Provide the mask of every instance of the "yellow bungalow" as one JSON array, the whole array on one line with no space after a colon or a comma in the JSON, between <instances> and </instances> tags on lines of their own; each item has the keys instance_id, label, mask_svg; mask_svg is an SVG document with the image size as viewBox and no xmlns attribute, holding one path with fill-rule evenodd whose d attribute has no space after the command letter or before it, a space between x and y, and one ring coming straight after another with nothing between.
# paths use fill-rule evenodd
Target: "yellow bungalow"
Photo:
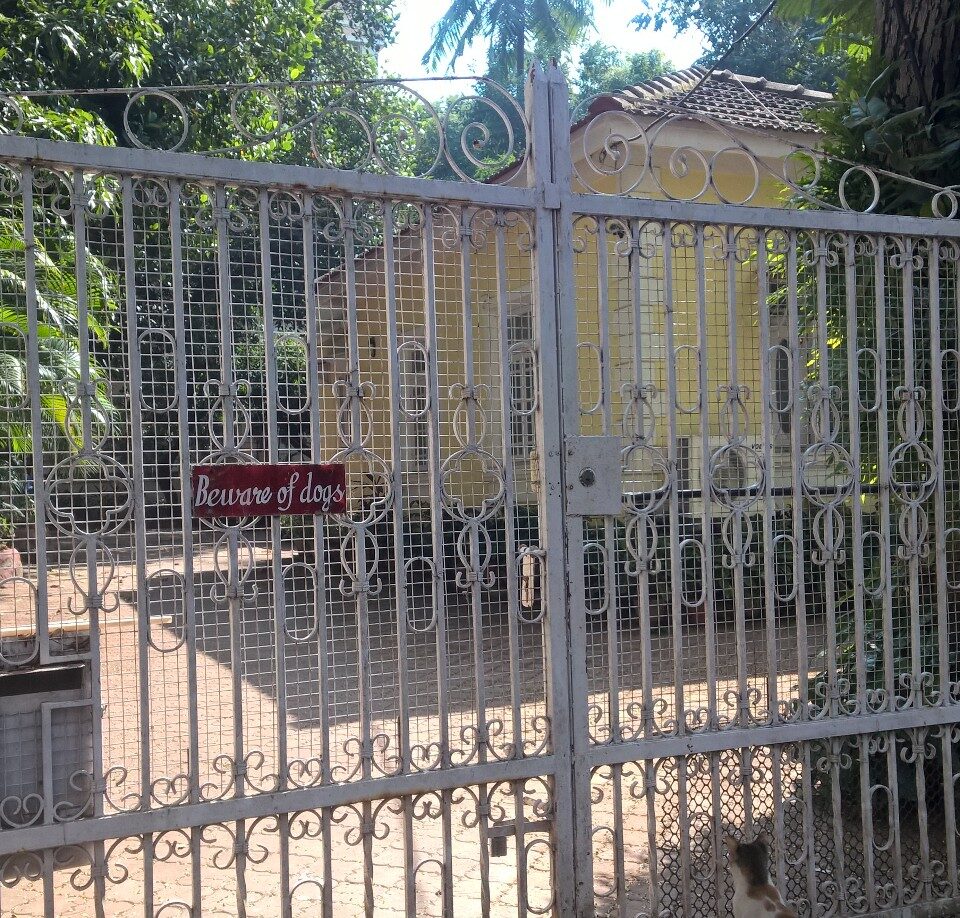
<instances>
[{"instance_id":1,"label":"yellow bungalow","mask_svg":"<svg viewBox=\"0 0 960 918\"><path fill-rule=\"evenodd\" d=\"M431 462L441 466L446 496L475 508L497 487L498 474L477 452L448 461L476 440L496 464L509 464L518 506L534 501L536 477L535 407L538 399L557 396L536 391L536 347L533 338L533 276L527 216L433 207L429 216L400 204L393 209L391 245L371 244L349 266L325 274L316 285L321 319L321 389L326 399L351 362L347 342L354 339L363 381L384 397L395 388L401 414L392 432L390 410L373 408L364 430L370 450L397 463L407 509L429 503ZM575 224L575 274L583 433L616 433L635 421L629 409L639 383L653 385L645 409L653 420L652 443L665 444L668 337L673 345L679 486L696 492L704 462L700 402L709 399L710 453L727 439L731 420L723 404L731 383L740 387L745 438L759 443L761 348L756 257L727 259L739 240L704 230L707 256L699 269L691 247L672 247L672 301L669 318L665 306L662 225L618 218L580 217ZM830 95L723 71L705 77L702 69L691 67L597 99L573 119L571 146L575 190L699 202L775 205L793 192L782 176L792 179L809 161L798 151L816 146L820 133L806 114ZM766 350L775 405L791 403L787 316L770 314ZM436 311L435 370L438 412L429 412L427 312ZM334 403L326 416L325 442L331 452L349 448L351 432L334 428ZM751 483L734 450L724 460L731 485ZM780 410L770 440L788 446L789 410ZM636 491L656 487L656 469L630 472ZM431 264L424 264L424 219L432 222ZM490 181L520 184L523 177L513 168ZM431 459L431 423L435 422L438 454ZM686 513L699 513L696 496L684 504ZM786 454L770 471L790 468ZM392 390L390 349L397 354ZM343 216L362 228L362 214ZM356 328L346 328L347 315L356 313ZM476 399L464 403L464 386Z\"/></svg>"}]
</instances>

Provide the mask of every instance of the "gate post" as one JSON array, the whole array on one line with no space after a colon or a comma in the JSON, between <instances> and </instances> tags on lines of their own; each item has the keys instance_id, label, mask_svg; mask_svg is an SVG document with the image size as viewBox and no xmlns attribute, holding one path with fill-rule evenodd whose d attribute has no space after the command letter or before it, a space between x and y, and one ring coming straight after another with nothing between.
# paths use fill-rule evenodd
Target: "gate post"
<instances>
[{"instance_id":1,"label":"gate post","mask_svg":"<svg viewBox=\"0 0 960 918\"><path fill-rule=\"evenodd\" d=\"M589 772L582 788L578 776L584 772L575 766L575 736L586 736L585 679L577 676L582 655L583 630L571 628L568 554L565 511L564 448L565 422L579 424L579 403L576 386L576 340L575 303L561 293L564 284L572 283L570 199L571 189L570 121L567 85L555 63L545 72L534 63L526 86L525 103L531 141L526 184L537 191L535 228L535 298L540 381L537 419L541 474L539 508L542 547L546 550L545 606L547 613L546 663L555 766L554 877L555 912L561 916L584 916L592 914L591 844L589 811Z\"/></svg>"}]
</instances>

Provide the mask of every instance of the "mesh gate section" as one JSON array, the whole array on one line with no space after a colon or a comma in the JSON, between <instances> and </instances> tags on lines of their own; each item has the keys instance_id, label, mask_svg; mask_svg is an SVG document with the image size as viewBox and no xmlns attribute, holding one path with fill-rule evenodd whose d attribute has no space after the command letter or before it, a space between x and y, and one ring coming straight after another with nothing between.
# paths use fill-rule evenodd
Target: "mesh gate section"
<instances>
[{"instance_id":1,"label":"mesh gate section","mask_svg":"<svg viewBox=\"0 0 960 918\"><path fill-rule=\"evenodd\" d=\"M958 739L951 727L936 727L618 763L594 768L591 780L594 905L598 915L716 916L731 913L733 888L722 837L764 835L770 843L770 879L799 914L870 914L950 896L948 869L953 844L952 823L945 811L943 773Z\"/></svg>"},{"instance_id":2,"label":"mesh gate section","mask_svg":"<svg viewBox=\"0 0 960 918\"><path fill-rule=\"evenodd\" d=\"M229 914L265 918L285 914L295 916L380 914L438 916L481 907L490 915L549 914L553 908L552 851L548 824L553 812L553 800L546 780L531 779L388 797L367 802L308 809L111 839L93 846L71 846L7 856L3 866L2 902L6 915L43 916L45 904L53 914L121 914L122 910L155 915ZM51 876L49 892L44 892L42 875Z\"/></svg>"},{"instance_id":3,"label":"mesh gate section","mask_svg":"<svg viewBox=\"0 0 960 918\"><path fill-rule=\"evenodd\" d=\"M585 215L573 218L580 434L620 437L624 496L620 515L583 518L581 532L588 747L609 763L591 769L594 892L598 914L726 915L732 894L722 835L750 838L763 829L776 841L772 874L802 914L867 913L949 896L955 863L956 730L922 717L956 698L957 616L953 551L959 471L956 385L958 248L954 240ZM656 758L657 741L714 734L739 730L738 749L674 758ZM860 735L846 719L917 711L917 728ZM820 723L825 740L791 740L792 729ZM647 759L630 754L631 743L642 744ZM778 746L764 735L776 727Z\"/></svg>"},{"instance_id":4,"label":"mesh gate section","mask_svg":"<svg viewBox=\"0 0 960 918\"><path fill-rule=\"evenodd\" d=\"M79 751L58 781L41 794L14 782L0 794L0 831L245 797L541 757L552 752L546 677L537 418L541 402L533 279L533 215L520 211L159 177L104 174L7 162L0 164L0 216L24 243L4 252L4 364L3 523L23 547L20 569L0 599L0 661L11 672L40 660L85 667ZM247 873L278 857L281 899L291 903L297 883L293 849L319 863L310 881L318 895L333 896L336 864L354 857L361 887L372 882L376 846L389 834L406 894L450 896L455 876L491 892L490 839L501 837L515 878L503 897L530 896L531 909L550 910L549 786L543 778L318 809L315 822L288 814L46 851L3 861L4 908L68 903L75 892L109 903L110 890L138 887L160 909L223 892L200 878L235 873L237 906L256 914L261 894ZM345 515L198 520L191 513L188 482L192 465L310 462L345 464L349 503ZM3 756L25 779L60 754L40 743L28 752L4 743ZM160 879L174 862L184 869L164 891ZM279 914L275 899L263 899L261 914ZM421 844L420 825L438 829Z\"/></svg>"}]
</instances>

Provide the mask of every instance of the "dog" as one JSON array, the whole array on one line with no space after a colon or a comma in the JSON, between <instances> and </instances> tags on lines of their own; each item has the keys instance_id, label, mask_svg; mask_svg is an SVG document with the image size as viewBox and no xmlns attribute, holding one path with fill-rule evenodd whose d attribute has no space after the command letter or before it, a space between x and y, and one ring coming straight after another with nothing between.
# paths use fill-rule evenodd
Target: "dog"
<instances>
[{"instance_id":1,"label":"dog","mask_svg":"<svg viewBox=\"0 0 960 918\"><path fill-rule=\"evenodd\" d=\"M785 903L776 887L770 882L769 867L769 846L766 836L762 834L751 843L740 842L731 836L726 836L724 840L730 855L730 867L734 881L733 918L798 918L798 914Z\"/></svg>"}]
</instances>

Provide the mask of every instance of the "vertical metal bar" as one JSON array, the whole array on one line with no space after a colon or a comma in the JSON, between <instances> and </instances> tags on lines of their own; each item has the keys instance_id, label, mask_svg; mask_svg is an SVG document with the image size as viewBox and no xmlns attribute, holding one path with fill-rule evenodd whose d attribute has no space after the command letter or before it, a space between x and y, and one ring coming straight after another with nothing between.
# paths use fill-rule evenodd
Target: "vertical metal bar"
<instances>
[{"instance_id":1,"label":"vertical metal bar","mask_svg":"<svg viewBox=\"0 0 960 918\"><path fill-rule=\"evenodd\" d=\"M773 433L772 429L774 394L770 370L771 357L768 246L767 232L758 231L757 238L758 313L760 337L760 358L759 362L761 398L760 403L761 433L763 465L765 469L763 503L763 545L764 601L766 622L767 682L767 718L769 723L776 724L779 720L779 669L775 596L776 563L773 538L774 508L772 493L774 474L772 447ZM774 802L777 808L780 802L775 793Z\"/></svg>"},{"instance_id":2,"label":"vertical metal bar","mask_svg":"<svg viewBox=\"0 0 960 918\"><path fill-rule=\"evenodd\" d=\"M53 877L54 868L53 863L53 849L47 849L42 852L42 874L43 896L44 918L56 918L56 904Z\"/></svg>"},{"instance_id":3,"label":"vertical metal bar","mask_svg":"<svg viewBox=\"0 0 960 918\"><path fill-rule=\"evenodd\" d=\"M192 499L190 481L191 451L188 374L186 343L181 212L181 183L173 179L170 184L169 228L171 241L171 265L175 344L175 359L177 383L177 407L181 487L180 491L184 576L184 629L187 652L188 758L188 799L192 805L200 802L200 793L196 603L196 592L194 576ZM199 831L190 832L192 893L192 906L199 914L202 904L200 846Z\"/></svg>"},{"instance_id":4,"label":"vertical metal bar","mask_svg":"<svg viewBox=\"0 0 960 918\"><path fill-rule=\"evenodd\" d=\"M947 520L946 515L946 470L944 440L944 393L940 326L941 320L940 297L940 240L930 239L929 268L929 308L932 438L932 452L933 456L935 537L932 541L935 555L939 682L937 696L940 704L946 704L950 694L950 625L947 600L948 595L946 541Z\"/></svg>"},{"instance_id":5,"label":"vertical metal bar","mask_svg":"<svg viewBox=\"0 0 960 918\"><path fill-rule=\"evenodd\" d=\"M440 767L451 767L449 729L448 668L446 623L446 581L443 536L444 516L440 503L441 485L442 442L440 434L439 354L434 255L435 237L432 207L424 204L423 210L421 246L423 255L424 316L427 345L427 367L429 411L428 443L430 468L430 494L432 547L435 567L434 597L436 617L436 640L438 667L438 694L440 749ZM441 813L444 853L442 882L444 918L450 918L453 912L452 835L450 792L444 791L441 796Z\"/></svg>"},{"instance_id":6,"label":"vertical metal bar","mask_svg":"<svg viewBox=\"0 0 960 918\"><path fill-rule=\"evenodd\" d=\"M320 351L321 347L316 284L315 204L313 195L305 193L303 203L303 239L308 365L308 391L310 407L310 428L311 458L315 462L323 457L322 422L321 418L322 406L319 372ZM319 722L321 741L321 779L324 784L331 783L328 638L327 625L328 592L326 573L326 536L323 516L314 515L314 546L316 581L319 699ZM322 911L323 918L333 918L333 899L331 813L330 808L323 808L320 815L323 844L323 874Z\"/></svg>"},{"instance_id":7,"label":"vertical metal bar","mask_svg":"<svg viewBox=\"0 0 960 918\"><path fill-rule=\"evenodd\" d=\"M892 574L893 555L891 545L893 534L890 503L889 431L888 366L888 343L886 327L886 238L880 235L876 241L876 250L874 270L875 306L878 388L879 393L877 474L880 503L880 526L884 583L882 589L883 646L885 705L889 710L895 710L895 685L892 599L893 595Z\"/></svg>"},{"instance_id":8,"label":"vertical metal bar","mask_svg":"<svg viewBox=\"0 0 960 918\"><path fill-rule=\"evenodd\" d=\"M875 837L874 833L870 767L869 736L861 735L852 742L856 742L859 773L860 797L863 846L863 869L864 889L870 911L876 910L876 885L874 857L875 853Z\"/></svg>"},{"instance_id":9,"label":"vertical metal bar","mask_svg":"<svg viewBox=\"0 0 960 918\"><path fill-rule=\"evenodd\" d=\"M921 869L919 880L922 887L921 901L929 901L932 893L932 879L929 823L927 801L926 772L928 727L918 727L911 738L915 739L915 782L917 790L917 822L918 826Z\"/></svg>"},{"instance_id":10,"label":"vertical metal bar","mask_svg":"<svg viewBox=\"0 0 960 918\"><path fill-rule=\"evenodd\" d=\"M738 448L744 443L747 431L742 429L740 411L745 408L741 400L739 374L739 359L737 341L738 321L737 272L737 232L735 227L728 225L725 229L724 249L726 282L728 353L728 403L730 411L728 442ZM749 728L751 721L749 702L749 663L747 653L745 594L744 575L750 544L744 544L744 526L748 525L744 513L737 505L730 509L730 520L735 523L733 569L734 591L734 611L737 653L738 710L734 721L743 728ZM745 786L745 803L749 812L749 787Z\"/></svg>"},{"instance_id":11,"label":"vertical metal bar","mask_svg":"<svg viewBox=\"0 0 960 918\"><path fill-rule=\"evenodd\" d=\"M526 113L532 133L531 165L533 182L545 197L548 185L558 193L560 208L554 212L538 206L535 229L535 281L541 393L559 393L560 399L543 398L538 416L537 437L542 476L538 514L541 540L546 556L544 608L553 610L547 617L546 672L555 769L552 786L555 794L553 880L558 914L575 914L575 898L592 908L593 889L590 822L590 769L584 755L589 742L586 726L587 697L583 609L572 609L567 591L568 559L581 556L567 553L563 502L564 484L562 461L564 430L579 430L579 398L576 368L576 299L573 281L573 259L569 100L566 84L558 67L551 64L547 78L534 66L526 94Z\"/></svg>"},{"instance_id":12,"label":"vertical metal bar","mask_svg":"<svg viewBox=\"0 0 960 918\"><path fill-rule=\"evenodd\" d=\"M839 712L839 702L837 660L836 556L838 548L831 514L825 510L822 516L827 644L826 678L827 684L826 707L828 716L835 717ZM828 255L829 238L826 232L818 231L816 236L817 248L815 256L817 315L817 371L822 409L824 417L820 433L821 441L826 442L831 438L830 422L827 407L834 408L830 399L828 321L827 305L828 295L826 266Z\"/></svg>"},{"instance_id":13,"label":"vertical metal bar","mask_svg":"<svg viewBox=\"0 0 960 918\"><path fill-rule=\"evenodd\" d=\"M476 391L472 291L473 286L471 256L472 232L471 221L477 217L477 212L464 206L460 211L460 265L464 371L464 383L463 396L466 415L466 442L464 446L468 449L478 444L477 422L478 402ZM473 652L475 713L477 721L477 762L482 763L487 761L490 744L488 730L485 670L483 656L483 604L480 566L479 521L471 520L464 525L469 535L469 569L466 581L470 597Z\"/></svg>"},{"instance_id":14,"label":"vertical metal bar","mask_svg":"<svg viewBox=\"0 0 960 918\"><path fill-rule=\"evenodd\" d=\"M805 852L807 897L810 904L809 914L818 914L818 894L817 847L814 829L814 809L811 752L811 744L803 741L800 745L801 774L803 803L803 839Z\"/></svg>"},{"instance_id":15,"label":"vertical metal bar","mask_svg":"<svg viewBox=\"0 0 960 918\"><path fill-rule=\"evenodd\" d=\"M890 848L894 869L893 887L898 891L897 903L902 902L905 888L905 880L901 839L899 776L900 762L897 750L897 734L890 731L887 735L887 778L890 795L890 810L892 814L891 827L893 834L893 842Z\"/></svg>"},{"instance_id":16,"label":"vertical metal bar","mask_svg":"<svg viewBox=\"0 0 960 918\"><path fill-rule=\"evenodd\" d=\"M372 826L372 809L373 805L371 801L366 800L361 803L362 819L363 819L362 838L363 864L364 908L365 918L373 918L375 906L373 883L373 831L367 827Z\"/></svg>"},{"instance_id":17,"label":"vertical metal bar","mask_svg":"<svg viewBox=\"0 0 960 918\"><path fill-rule=\"evenodd\" d=\"M624 830L622 782L623 778L623 765L615 763L610 767L612 783L613 848L616 903L616 913L619 918L627 918L626 899L627 885L624 850Z\"/></svg>"},{"instance_id":18,"label":"vertical metal bar","mask_svg":"<svg viewBox=\"0 0 960 918\"><path fill-rule=\"evenodd\" d=\"M48 583L46 541L46 496L43 441L43 412L40 373L38 300L36 265L37 244L35 235L33 186L34 168L24 164L21 181L27 323L27 382L30 395L30 420L32 456L32 474L34 489L34 504L36 571L36 628L39 647L39 658L42 665L52 662L49 644Z\"/></svg>"},{"instance_id":19,"label":"vertical metal bar","mask_svg":"<svg viewBox=\"0 0 960 918\"><path fill-rule=\"evenodd\" d=\"M641 254L643 246L643 223L638 220L630 227L635 233L629 259L630 268L633 336L633 350L636 423L638 427L632 433L632 445L653 445L644 443L646 433L641 398L645 398L644 336L650 333L643 312L641 277ZM639 613L641 636L641 673L643 700L643 736L648 737L655 731L654 714L654 685L650 599L650 560L637 560L637 571ZM609 653L612 684L617 685L618 695L611 698L611 727L619 720L619 631L616 607L607 627L611 649ZM616 570L611 570L612 580L616 582ZM615 742L620 739L619 730L614 736ZM608 553L615 559L615 542L614 551ZM617 721L613 719L616 711Z\"/></svg>"},{"instance_id":20,"label":"vertical metal bar","mask_svg":"<svg viewBox=\"0 0 960 918\"><path fill-rule=\"evenodd\" d=\"M476 787L477 797L481 804L478 815L477 824L480 845L479 854L480 882L480 910L481 918L489 918L491 911L490 869L489 820L485 814L490 805L489 795L493 792L486 784ZM520 853L518 847L516 868L519 880L520 860ZM522 901L518 894L518 904Z\"/></svg>"},{"instance_id":21,"label":"vertical metal bar","mask_svg":"<svg viewBox=\"0 0 960 918\"><path fill-rule=\"evenodd\" d=\"M91 381L87 272L86 188L84 174L78 169L72 172L71 203L75 249L75 279L77 290L77 315L80 373L78 400L81 408L82 456L96 456L93 437L92 401L95 397L95 386ZM96 534L83 536L87 580L86 607L89 617L90 647L91 710L93 751L92 797L94 818L104 815L104 794L101 789L104 774L103 761L100 641L101 635L100 613L104 607L98 574L100 541ZM93 856L96 868L94 879L94 907L97 918L104 918L105 877L102 868L104 860L104 844L96 841Z\"/></svg>"},{"instance_id":22,"label":"vertical metal bar","mask_svg":"<svg viewBox=\"0 0 960 918\"><path fill-rule=\"evenodd\" d=\"M844 844L843 803L840 781L841 755L845 738L834 737L825 741L830 753L828 757L830 773L831 815L833 835L834 872L832 878L838 891L838 897L845 905L847 896L846 855Z\"/></svg>"},{"instance_id":23,"label":"vertical metal bar","mask_svg":"<svg viewBox=\"0 0 960 918\"><path fill-rule=\"evenodd\" d=\"M390 394L390 433L392 468L394 559L396 581L397 647L399 706L398 738L401 773L407 773L411 767L407 622L408 624L407 586L404 559L404 499L400 418L403 395L400 377L396 277L395 234L392 203L386 200L383 205L384 270L386 289L389 388ZM404 798L402 812L404 839L404 883L407 918L416 918L416 888L413 857L413 829L412 806L409 798Z\"/></svg>"},{"instance_id":24,"label":"vertical metal bar","mask_svg":"<svg viewBox=\"0 0 960 918\"><path fill-rule=\"evenodd\" d=\"M799 406L799 387L797 383L803 362L800 351L800 326L798 300L797 232L792 230L788 233L786 262L788 327L792 390L790 396L791 480L793 553L793 580L796 590L794 609L797 634L797 695L796 702L801 720L807 720L810 710L809 687L809 648L808 644L805 578L802 573L806 561L804 553L804 500L802 478L802 463L803 447L801 426L802 416Z\"/></svg>"},{"instance_id":25,"label":"vertical metal bar","mask_svg":"<svg viewBox=\"0 0 960 918\"><path fill-rule=\"evenodd\" d=\"M369 534L366 522L354 522L356 572L361 581L355 595L358 632L358 703L360 719L361 763L361 777L368 780L372 775L371 729L372 717L372 704L370 678L369 594L367 572L367 542ZM361 379L358 314L356 283L356 247L354 213L354 200L345 196L341 201L343 220L344 265L346 280L348 364L351 384L359 387ZM353 394L350 398L351 426L352 438L347 454L361 454L363 450L361 425L362 421L360 396ZM369 911L372 911L372 889L368 888L366 897ZM364 843L365 860L368 852Z\"/></svg>"},{"instance_id":26,"label":"vertical metal bar","mask_svg":"<svg viewBox=\"0 0 960 918\"><path fill-rule=\"evenodd\" d=\"M903 237L904 257L902 280L904 303L904 332L903 336L904 382L907 392L905 397L909 399L906 416L911 429L904 431L908 439L919 438L919 426L922 422L921 406L912 395L916 384L915 367L914 260L916 241L909 237ZM924 510L910 507L908 514L908 530L910 542L908 563L910 631L911 635L911 697L907 702L919 707L922 702L922 670L920 606L920 556L918 515Z\"/></svg>"},{"instance_id":27,"label":"vertical metal bar","mask_svg":"<svg viewBox=\"0 0 960 918\"><path fill-rule=\"evenodd\" d=\"M516 869L517 883L517 904L518 918L526 918L530 914L528 898L528 872L525 833L525 821L524 780L512 781L512 787L514 800L515 824Z\"/></svg>"},{"instance_id":28,"label":"vertical metal bar","mask_svg":"<svg viewBox=\"0 0 960 918\"><path fill-rule=\"evenodd\" d=\"M444 918L453 918L454 912L453 863L453 848L452 811L453 791L446 789L441 792L441 810L443 854L442 914Z\"/></svg>"},{"instance_id":29,"label":"vertical metal bar","mask_svg":"<svg viewBox=\"0 0 960 918\"><path fill-rule=\"evenodd\" d=\"M723 790L721 777L719 752L711 752L705 754L708 761L710 773L710 788L713 822L713 832L710 842L714 867L714 889L715 901L719 904L725 900L726 879L720 867L721 861L721 842L724 832ZM685 767L684 759L678 759L678 768ZM689 866L684 872L685 879L689 874Z\"/></svg>"},{"instance_id":30,"label":"vertical metal bar","mask_svg":"<svg viewBox=\"0 0 960 918\"><path fill-rule=\"evenodd\" d=\"M662 225L663 300L664 310L667 386L667 442L669 471L669 490L668 501L670 544L670 566L672 638L674 676L674 716L679 734L686 732L686 726L682 628L683 630L682 561L680 551L681 538L678 471L679 467L679 438L677 412L679 399L676 362L674 286L672 257L673 243L673 224L667 220Z\"/></svg>"},{"instance_id":31,"label":"vertical metal bar","mask_svg":"<svg viewBox=\"0 0 960 918\"><path fill-rule=\"evenodd\" d=\"M125 279L128 358L131 452L134 481L142 484L135 490L133 506L136 582L139 718L140 764L140 809L149 810L152 804L151 752L149 639L151 626L148 603L146 567L147 553L145 512L142 485L145 480L143 456L142 408L141 397L143 386L139 346L132 178L124 176L121 188L122 208L123 255ZM153 909L153 864L150 845L144 842L143 849L145 911Z\"/></svg>"},{"instance_id":32,"label":"vertical metal bar","mask_svg":"<svg viewBox=\"0 0 960 918\"><path fill-rule=\"evenodd\" d=\"M223 451L228 456L237 450L234 396L232 307L228 213L228 205L225 187L218 183L214 193L214 211L216 234L221 362L220 387L224 424ZM235 797L245 797L244 726L243 693L242 587L239 572L239 538L237 525L230 525L227 530L228 560L228 581L225 589L229 616L233 725L233 789ZM237 884L236 901L239 918L246 917L246 855L240 842L245 839L246 827L244 820L238 820L235 825L238 848L235 871Z\"/></svg>"},{"instance_id":33,"label":"vertical metal bar","mask_svg":"<svg viewBox=\"0 0 960 918\"><path fill-rule=\"evenodd\" d=\"M280 462L277 404L279 390L277 373L275 324L273 306L273 280L270 229L270 194L264 187L258 191L258 212L261 286L263 314L266 391L265 395L268 432L268 447L269 463ZM286 655L286 601L282 552L282 520L275 516L270 518L271 562L274 606L273 610L275 649L276 701L278 776L277 790L287 790L288 776ZM277 812L279 844L281 912L282 918L289 918L291 911L289 857L289 815L285 812Z\"/></svg>"},{"instance_id":34,"label":"vertical metal bar","mask_svg":"<svg viewBox=\"0 0 960 918\"><path fill-rule=\"evenodd\" d=\"M404 906L406 918L416 918L417 894L413 846L413 802L411 796L403 797L402 813L404 830Z\"/></svg>"},{"instance_id":35,"label":"vertical metal bar","mask_svg":"<svg viewBox=\"0 0 960 918\"><path fill-rule=\"evenodd\" d=\"M940 732L945 822L946 878L952 896L957 896L960 885L958 874L957 845L957 825L955 803L956 794L955 777L953 766L953 752L954 744L960 741L960 733L954 725L945 725Z\"/></svg>"},{"instance_id":36,"label":"vertical metal bar","mask_svg":"<svg viewBox=\"0 0 960 918\"><path fill-rule=\"evenodd\" d=\"M498 354L503 373L500 388L501 433L505 492L504 519L508 616L508 633L510 660L512 734L514 746L513 757L523 758L523 727L521 711L521 682L520 661L521 653L518 631L518 621L520 614L520 602L517 577L515 502L516 488L513 458L512 428L513 406L512 394L514 381L509 334L509 275L506 251L506 225L500 213L495 222L495 246L499 332ZM538 401L544 397L538 392Z\"/></svg>"},{"instance_id":37,"label":"vertical metal bar","mask_svg":"<svg viewBox=\"0 0 960 918\"><path fill-rule=\"evenodd\" d=\"M656 803L657 781L657 770L661 763L655 760L647 760L642 763L644 778L644 794L646 807L647 844L650 887L650 915L661 915L660 900L660 890L659 867L657 839L657 814Z\"/></svg>"},{"instance_id":38,"label":"vertical metal bar","mask_svg":"<svg viewBox=\"0 0 960 918\"><path fill-rule=\"evenodd\" d=\"M709 466L711 454L709 404L709 353L708 322L706 312L706 269L704 247L704 224L695 224L694 231L698 347L699 356L698 381L700 400L700 428L701 450L700 475L702 512L701 517L704 571L703 584L705 603L707 716L703 729L716 729L718 724L715 600L713 582L712 490L709 475Z\"/></svg>"},{"instance_id":39,"label":"vertical metal bar","mask_svg":"<svg viewBox=\"0 0 960 918\"><path fill-rule=\"evenodd\" d=\"M944 435L945 392L943 378L943 353L941 335L943 316L941 309L941 241L933 238L929 260L930 288L931 372L934 464L936 478L935 501L935 537L937 600L937 630L939 646L939 704L947 704L950 698L951 682L950 634L951 630L947 601L948 591L946 544L947 519L946 506L946 479L947 471ZM953 725L944 725L940 731L942 771L946 871L946 877L951 895L956 896L960 890L957 855L957 834L952 739L960 740ZM957 289L954 285L953 313L957 306Z\"/></svg>"},{"instance_id":40,"label":"vertical metal bar","mask_svg":"<svg viewBox=\"0 0 960 918\"><path fill-rule=\"evenodd\" d=\"M866 708L866 677L864 609L865 605L861 450L859 374L857 263L855 236L847 233L844 240L847 374L847 401L852 479L851 511L852 519L852 549L854 564L855 655L856 679L856 713L863 713Z\"/></svg>"},{"instance_id":41,"label":"vertical metal bar","mask_svg":"<svg viewBox=\"0 0 960 918\"><path fill-rule=\"evenodd\" d=\"M43 440L43 413L39 350L39 324L36 261L37 246L34 219L34 168L30 165L23 165L21 183L24 248L24 266L27 320L27 382L30 395L32 474L34 486L34 506L36 569L36 626L39 649L39 660L42 665L52 662L49 643L48 588L45 503L46 497ZM49 849L43 852L42 877L44 918L55 918L55 901L53 879L53 852ZM53 814L44 809L43 823L51 822ZM95 720L98 712L92 710L92 715Z\"/></svg>"},{"instance_id":42,"label":"vertical metal bar","mask_svg":"<svg viewBox=\"0 0 960 918\"><path fill-rule=\"evenodd\" d=\"M844 247L845 277L848 424L849 428L851 467L853 476L851 501L854 580L856 695L856 712L862 715L867 710L867 697L865 651L865 579L863 541L863 523L860 412L859 368L857 261L857 247L853 234L846 234ZM858 737L863 848L864 887L871 910L875 908L874 847L872 800L866 736Z\"/></svg>"},{"instance_id":43,"label":"vertical metal bar","mask_svg":"<svg viewBox=\"0 0 960 918\"><path fill-rule=\"evenodd\" d=\"M770 749L771 763L771 775L774 831L775 835L775 854L776 860L774 872L775 880L778 889L782 891L786 890L787 881L786 868L786 849L788 840L785 829L784 814L784 784L783 777L784 747L779 745L772 745ZM790 784L794 784L791 777Z\"/></svg>"},{"instance_id":44,"label":"vertical metal bar","mask_svg":"<svg viewBox=\"0 0 960 918\"><path fill-rule=\"evenodd\" d=\"M618 552L615 518L608 515L604 517L604 587L607 610L606 619L608 716L610 742L617 743L622 739L620 701L620 670L618 617L620 600L616 569ZM598 317L600 336L600 356L599 360L603 433L608 436L613 435L611 368L612 355L610 331L609 279L606 222L601 218L597 220ZM635 250L631 250L629 263L632 277L634 271L633 256ZM643 705L651 705L651 700L644 690ZM578 332L576 320L573 328Z\"/></svg>"}]
</instances>

